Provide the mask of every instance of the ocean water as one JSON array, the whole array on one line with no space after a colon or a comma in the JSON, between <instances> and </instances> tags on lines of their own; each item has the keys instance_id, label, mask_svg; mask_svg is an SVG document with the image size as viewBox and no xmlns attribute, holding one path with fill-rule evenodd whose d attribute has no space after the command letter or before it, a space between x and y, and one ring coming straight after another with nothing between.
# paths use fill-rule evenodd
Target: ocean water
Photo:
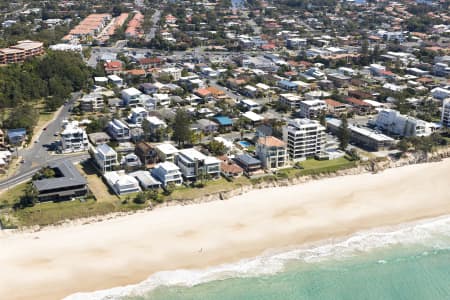
<instances>
[{"instance_id":1,"label":"ocean water","mask_svg":"<svg viewBox=\"0 0 450 300\"><path fill-rule=\"evenodd\" d=\"M146 280L138 284L90 293L77 293L66 298L72 300L84 299L157 300L176 299L183 300L226 300L280 299L284 300L311 299L361 299L450 300L450 216L413 224L408 224L393 228L384 228L358 233L345 239L324 241L319 244L267 253L258 257L202 270L183 270L160 272L151 276Z\"/></svg>"}]
</instances>

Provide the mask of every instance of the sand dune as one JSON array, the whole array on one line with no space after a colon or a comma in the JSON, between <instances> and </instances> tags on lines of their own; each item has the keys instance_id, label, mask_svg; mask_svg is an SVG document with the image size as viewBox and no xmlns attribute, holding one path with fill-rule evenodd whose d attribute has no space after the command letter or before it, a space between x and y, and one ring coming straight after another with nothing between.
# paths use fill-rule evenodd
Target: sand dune
<instances>
[{"instance_id":1,"label":"sand dune","mask_svg":"<svg viewBox=\"0 0 450 300\"><path fill-rule=\"evenodd\" d=\"M136 214L92 224L51 228L35 233L0 233L0 299L58 299L78 291L89 291L140 282L156 271L184 268L199 268L256 256L268 249L286 247L333 237L339 237L370 228L393 225L425 218L450 214L450 159L442 162L410 166L386 171L375 175L368 174L327 179L296 186L253 191L233 199L188 206L174 206Z\"/></svg>"}]
</instances>

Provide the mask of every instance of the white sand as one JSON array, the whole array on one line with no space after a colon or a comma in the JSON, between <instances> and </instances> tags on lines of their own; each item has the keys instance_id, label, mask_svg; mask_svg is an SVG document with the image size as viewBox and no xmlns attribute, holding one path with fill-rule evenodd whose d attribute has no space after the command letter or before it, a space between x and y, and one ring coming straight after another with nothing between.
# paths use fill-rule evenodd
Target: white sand
<instances>
[{"instance_id":1,"label":"white sand","mask_svg":"<svg viewBox=\"0 0 450 300\"><path fill-rule=\"evenodd\" d=\"M184 268L200 268L259 255L266 249L286 247L333 237L339 237L370 228L393 225L425 218L450 214L450 159L442 162L410 166L386 171L375 175L368 174L327 179L296 186L253 191L227 201L220 201L188 206L174 206L91 224L47 229L40 232L14 234L0 233L0 299L58 299L78 291L90 291L135 283L143 280L156 271Z\"/></svg>"}]
</instances>

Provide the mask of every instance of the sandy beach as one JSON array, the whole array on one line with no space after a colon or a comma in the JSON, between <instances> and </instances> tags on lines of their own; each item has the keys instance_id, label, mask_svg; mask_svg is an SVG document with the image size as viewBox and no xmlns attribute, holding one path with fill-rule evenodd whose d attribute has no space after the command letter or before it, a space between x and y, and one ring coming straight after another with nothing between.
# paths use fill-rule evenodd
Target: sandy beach
<instances>
[{"instance_id":1,"label":"sandy beach","mask_svg":"<svg viewBox=\"0 0 450 300\"><path fill-rule=\"evenodd\" d=\"M201 268L236 261L240 259L259 255L266 250L280 248L349 235L358 231L450 214L450 158L442 162L409 166L385 171L376 175L369 174L332 178L294 186L253 191L226 201L217 201L195 205L167 207L92 224L50 228L34 233L10 233L0 232L0 299L60 299L75 292L91 291L140 282L156 271L186 268Z\"/></svg>"}]
</instances>

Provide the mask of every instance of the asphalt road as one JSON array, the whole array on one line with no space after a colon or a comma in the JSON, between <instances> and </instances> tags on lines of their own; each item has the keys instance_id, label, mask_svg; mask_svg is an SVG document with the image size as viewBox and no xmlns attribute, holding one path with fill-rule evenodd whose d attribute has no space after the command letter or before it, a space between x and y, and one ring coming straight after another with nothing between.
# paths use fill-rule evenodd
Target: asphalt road
<instances>
[{"instance_id":1,"label":"asphalt road","mask_svg":"<svg viewBox=\"0 0 450 300\"><path fill-rule=\"evenodd\" d=\"M45 130L38 134L38 136L33 144L26 148L18 150L18 154L24 161L20 166L14 175L0 182L0 189L9 187L31 178L34 173L51 162L55 162L65 160L69 160L73 162L79 161L88 157L87 153L79 153L63 155L61 154L52 154L49 150L49 148L54 141L58 139L55 134L61 130L62 122L63 120L68 118L70 114L70 109L81 93L77 92L72 94L72 98L64 106L60 112L53 121L49 123Z\"/></svg>"}]
</instances>

